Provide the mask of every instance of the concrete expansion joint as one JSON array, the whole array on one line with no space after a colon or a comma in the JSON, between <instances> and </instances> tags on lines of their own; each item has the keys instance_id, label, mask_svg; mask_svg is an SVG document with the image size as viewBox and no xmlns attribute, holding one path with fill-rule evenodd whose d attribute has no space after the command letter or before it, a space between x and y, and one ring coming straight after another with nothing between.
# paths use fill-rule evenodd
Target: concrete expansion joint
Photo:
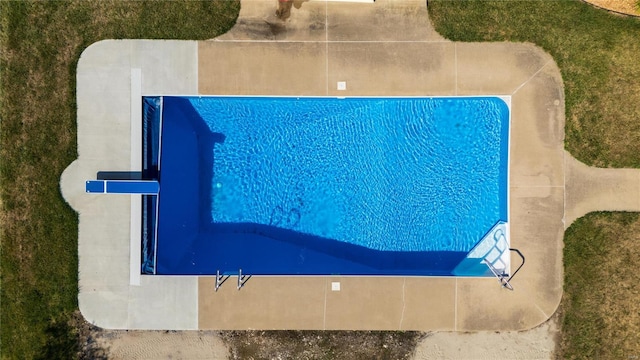
<instances>
[{"instance_id":1,"label":"concrete expansion joint","mask_svg":"<svg viewBox=\"0 0 640 360\"><path fill-rule=\"evenodd\" d=\"M553 59L549 59L546 63L539 68L535 73L520 85L511 93L512 96L522 88L534 78L546 67L551 63L553 62Z\"/></svg>"},{"instance_id":2,"label":"concrete expansion joint","mask_svg":"<svg viewBox=\"0 0 640 360\"><path fill-rule=\"evenodd\" d=\"M400 320L399 325L399 330L402 330L402 326L405 312L406 305L405 294L406 278L407 277L403 278L402 293L402 308Z\"/></svg>"},{"instance_id":3,"label":"concrete expansion joint","mask_svg":"<svg viewBox=\"0 0 640 360\"><path fill-rule=\"evenodd\" d=\"M551 315L549 315L539 306L537 302L533 304L535 305L535 307L542 313L545 319L547 319L551 317Z\"/></svg>"}]
</instances>

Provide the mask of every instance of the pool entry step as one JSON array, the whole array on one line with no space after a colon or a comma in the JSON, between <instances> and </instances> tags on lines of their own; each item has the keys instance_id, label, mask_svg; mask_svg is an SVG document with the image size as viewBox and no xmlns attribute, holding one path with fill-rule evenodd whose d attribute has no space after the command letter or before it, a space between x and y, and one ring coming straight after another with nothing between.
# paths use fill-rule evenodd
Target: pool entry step
<instances>
[{"instance_id":1,"label":"pool entry step","mask_svg":"<svg viewBox=\"0 0 640 360\"><path fill-rule=\"evenodd\" d=\"M133 194L154 195L159 193L159 182L155 180L88 180L86 183L86 193L119 194Z\"/></svg>"},{"instance_id":2,"label":"pool entry step","mask_svg":"<svg viewBox=\"0 0 640 360\"><path fill-rule=\"evenodd\" d=\"M501 276L509 277L510 267L510 256L509 247L510 247L508 235L509 234L508 223L503 221L498 221L471 250L463 261L454 269L453 274L457 276L478 276L478 274L484 274L484 276L489 276L497 274Z\"/></svg>"}]
</instances>

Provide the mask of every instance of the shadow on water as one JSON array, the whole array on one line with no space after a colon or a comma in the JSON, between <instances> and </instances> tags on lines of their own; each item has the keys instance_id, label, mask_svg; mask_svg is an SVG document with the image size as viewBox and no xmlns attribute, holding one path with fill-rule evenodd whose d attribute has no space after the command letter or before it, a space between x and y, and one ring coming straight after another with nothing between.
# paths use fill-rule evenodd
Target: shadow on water
<instances>
[{"instance_id":1,"label":"shadow on water","mask_svg":"<svg viewBox=\"0 0 640 360\"><path fill-rule=\"evenodd\" d=\"M215 242L215 251L220 257L225 257L226 267L247 269L256 274L292 274L301 273L306 274L381 275L450 275L455 266L466 256L466 252L412 251L380 251L353 244L291 230L282 227L251 223L212 223L200 228L198 239L194 244L198 248ZM274 261L269 257L278 259Z\"/></svg>"},{"instance_id":2,"label":"shadow on water","mask_svg":"<svg viewBox=\"0 0 640 360\"><path fill-rule=\"evenodd\" d=\"M191 126L195 135L197 144L197 154L192 154L198 158L198 169L199 175L197 180L199 185L199 221L204 224L212 222L212 200L212 180L214 177L214 150L215 144L223 144L227 137L222 133L212 132L205 121L194 108L188 99L184 98L171 98L171 105L180 109L185 121L187 121Z\"/></svg>"},{"instance_id":3,"label":"shadow on water","mask_svg":"<svg viewBox=\"0 0 640 360\"><path fill-rule=\"evenodd\" d=\"M102 180L138 180L142 179L142 171L98 171L95 179Z\"/></svg>"},{"instance_id":4,"label":"shadow on water","mask_svg":"<svg viewBox=\"0 0 640 360\"><path fill-rule=\"evenodd\" d=\"M382 251L293 230L300 220L299 210L276 207L271 211L270 224L244 223L215 223L212 218L212 181L214 174L214 146L225 142L225 134L213 133L187 98L165 98L165 106L172 105L172 110L166 108L172 120L166 119L167 142L163 141L163 161L161 173L160 213L158 253L158 274L215 274L216 270L235 272L241 269L248 274L263 275L289 275L293 274L322 275L337 274L350 275L450 275L455 266L466 256L466 252L436 251L411 252L407 251ZM163 185L177 190L163 193Z\"/></svg>"}]
</instances>

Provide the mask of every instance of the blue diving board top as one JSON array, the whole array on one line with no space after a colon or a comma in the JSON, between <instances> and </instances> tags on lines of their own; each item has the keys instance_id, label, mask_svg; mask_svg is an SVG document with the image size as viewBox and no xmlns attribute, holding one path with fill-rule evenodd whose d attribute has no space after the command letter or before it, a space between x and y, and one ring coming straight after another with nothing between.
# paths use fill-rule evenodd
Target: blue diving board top
<instances>
[{"instance_id":1,"label":"blue diving board top","mask_svg":"<svg viewBox=\"0 0 640 360\"><path fill-rule=\"evenodd\" d=\"M135 194L154 195L159 193L159 183L155 180L88 180L86 183L86 193L102 193L125 194Z\"/></svg>"}]
</instances>

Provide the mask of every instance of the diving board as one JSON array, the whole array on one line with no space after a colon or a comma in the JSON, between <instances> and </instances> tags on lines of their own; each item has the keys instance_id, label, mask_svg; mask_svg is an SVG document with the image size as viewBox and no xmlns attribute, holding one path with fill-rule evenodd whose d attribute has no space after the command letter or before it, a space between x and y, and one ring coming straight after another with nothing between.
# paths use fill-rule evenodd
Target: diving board
<instances>
[{"instance_id":1,"label":"diving board","mask_svg":"<svg viewBox=\"0 0 640 360\"><path fill-rule=\"evenodd\" d=\"M86 193L119 194L133 194L154 195L159 193L159 182L156 180L88 180L86 183Z\"/></svg>"}]
</instances>

